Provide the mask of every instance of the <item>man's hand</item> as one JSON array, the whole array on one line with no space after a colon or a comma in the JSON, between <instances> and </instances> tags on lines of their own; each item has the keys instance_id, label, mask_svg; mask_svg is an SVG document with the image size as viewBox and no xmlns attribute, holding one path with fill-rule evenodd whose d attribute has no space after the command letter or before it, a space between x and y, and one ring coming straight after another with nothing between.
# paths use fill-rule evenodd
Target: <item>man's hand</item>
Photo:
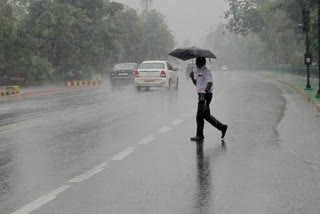
<instances>
[{"instance_id":1,"label":"man's hand","mask_svg":"<svg viewBox=\"0 0 320 214\"><path fill-rule=\"evenodd\" d=\"M194 72L190 72L189 77L192 79L194 79Z\"/></svg>"},{"instance_id":2,"label":"man's hand","mask_svg":"<svg viewBox=\"0 0 320 214\"><path fill-rule=\"evenodd\" d=\"M191 72L190 75L189 75L194 85L196 86L196 80L194 78L194 72Z\"/></svg>"},{"instance_id":3,"label":"man's hand","mask_svg":"<svg viewBox=\"0 0 320 214\"><path fill-rule=\"evenodd\" d=\"M208 93L209 91L212 87L213 83L212 82L208 82L208 83L205 89L205 93Z\"/></svg>"},{"instance_id":4,"label":"man's hand","mask_svg":"<svg viewBox=\"0 0 320 214\"><path fill-rule=\"evenodd\" d=\"M199 101L203 101L204 103L205 99L205 94L204 93L200 93L199 96Z\"/></svg>"}]
</instances>

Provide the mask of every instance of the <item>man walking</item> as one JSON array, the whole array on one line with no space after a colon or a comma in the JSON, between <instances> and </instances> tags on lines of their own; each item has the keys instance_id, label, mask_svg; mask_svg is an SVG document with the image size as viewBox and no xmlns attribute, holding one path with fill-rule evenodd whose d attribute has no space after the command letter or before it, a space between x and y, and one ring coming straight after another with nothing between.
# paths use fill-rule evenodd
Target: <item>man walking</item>
<instances>
[{"instance_id":1,"label":"man walking","mask_svg":"<svg viewBox=\"0 0 320 214\"><path fill-rule=\"evenodd\" d=\"M196 88L198 95L198 106L196 119L197 125L197 129L196 136L191 138L191 141L202 141L204 138L203 132L204 126L204 119L208 122L213 126L219 130L220 130L222 134L221 138L224 138L227 131L228 127L227 125L223 124L210 114L210 105L212 98L212 89L213 81L211 72L206 66L206 58L202 57L198 57L196 60L196 65L198 69L197 76L196 80L194 77L194 73L192 72L190 73L190 77L192 81Z\"/></svg>"}]
</instances>

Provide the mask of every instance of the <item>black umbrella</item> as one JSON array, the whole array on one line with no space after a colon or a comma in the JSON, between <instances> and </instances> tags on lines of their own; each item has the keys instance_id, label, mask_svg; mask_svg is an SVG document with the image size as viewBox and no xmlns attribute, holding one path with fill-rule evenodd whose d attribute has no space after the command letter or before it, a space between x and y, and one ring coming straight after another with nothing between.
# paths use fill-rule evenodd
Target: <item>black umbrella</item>
<instances>
[{"instance_id":1,"label":"black umbrella","mask_svg":"<svg viewBox=\"0 0 320 214\"><path fill-rule=\"evenodd\" d=\"M197 47L191 47L189 48L177 49L168 54L169 55L185 61L188 60L199 57L212 58L216 59L217 58L210 50L195 48Z\"/></svg>"}]
</instances>

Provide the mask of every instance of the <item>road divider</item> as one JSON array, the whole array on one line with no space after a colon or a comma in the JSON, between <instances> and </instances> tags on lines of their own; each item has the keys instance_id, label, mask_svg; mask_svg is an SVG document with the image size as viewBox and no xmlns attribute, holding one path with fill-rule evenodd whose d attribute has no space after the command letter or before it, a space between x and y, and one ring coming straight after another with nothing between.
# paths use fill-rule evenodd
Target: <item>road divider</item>
<instances>
[{"instance_id":1,"label":"road divider","mask_svg":"<svg viewBox=\"0 0 320 214\"><path fill-rule=\"evenodd\" d=\"M4 87L0 87L0 95L2 96L6 96L15 94L19 94L20 92L20 87L18 86L2 86Z\"/></svg>"},{"instance_id":2,"label":"road divider","mask_svg":"<svg viewBox=\"0 0 320 214\"><path fill-rule=\"evenodd\" d=\"M99 80L85 80L81 81L67 81L66 84L67 87L71 87L84 86L94 86L101 85L101 81Z\"/></svg>"}]
</instances>

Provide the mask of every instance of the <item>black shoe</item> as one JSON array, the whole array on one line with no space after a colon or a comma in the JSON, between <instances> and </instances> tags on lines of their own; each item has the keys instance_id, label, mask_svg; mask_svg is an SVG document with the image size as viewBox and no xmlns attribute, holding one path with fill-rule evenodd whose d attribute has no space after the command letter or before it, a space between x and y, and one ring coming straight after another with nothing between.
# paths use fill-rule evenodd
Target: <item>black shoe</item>
<instances>
[{"instance_id":1,"label":"black shoe","mask_svg":"<svg viewBox=\"0 0 320 214\"><path fill-rule=\"evenodd\" d=\"M221 139L222 138L223 139L224 138L228 128L228 125L224 125L221 131L222 133Z\"/></svg>"},{"instance_id":2,"label":"black shoe","mask_svg":"<svg viewBox=\"0 0 320 214\"><path fill-rule=\"evenodd\" d=\"M203 141L204 139L203 135L202 137L198 136L194 136L196 137L191 137L190 140L193 141Z\"/></svg>"}]
</instances>

